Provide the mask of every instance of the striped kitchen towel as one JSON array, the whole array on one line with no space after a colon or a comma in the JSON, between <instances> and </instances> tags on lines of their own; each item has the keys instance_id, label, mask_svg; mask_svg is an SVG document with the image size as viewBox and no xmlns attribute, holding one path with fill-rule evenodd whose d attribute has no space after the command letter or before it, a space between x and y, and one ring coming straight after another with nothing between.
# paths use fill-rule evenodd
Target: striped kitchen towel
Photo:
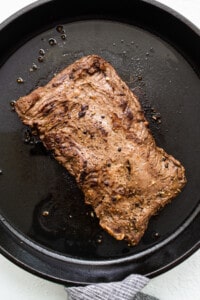
<instances>
[{"instance_id":1,"label":"striped kitchen towel","mask_svg":"<svg viewBox=\"0 0 200 300\"><path fill-rule=\"evenodd\" d=\"M141 292L142 288L148 284L149 280L147 277L141 275L133 274L125 278L124 280L116 282L106 283L93 284L85 286L77 286L66 288L68 295L68 300L156 300L157 298L147 295Z\"/></svg>"}]
</instances>

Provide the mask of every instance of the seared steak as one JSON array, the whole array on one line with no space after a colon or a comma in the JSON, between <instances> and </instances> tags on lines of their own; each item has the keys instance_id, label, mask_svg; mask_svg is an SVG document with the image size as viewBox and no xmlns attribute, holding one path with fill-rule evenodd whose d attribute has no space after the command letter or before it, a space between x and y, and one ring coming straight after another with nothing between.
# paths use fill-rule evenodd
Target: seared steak
<instances>
[{"instance_id":1,"label":"seared steak","mask_svg":"<svg viewBox=\"0 0 200 300\"><path fill-rule=\"evenodd\" d=\"M15 109L23 123L37 131L40 138L48 150L53 150L56 160L64 166L76 179L77 183L84 193L85 197L85 203L92 205L102 227L110 234L118 240L126 239L132 246L138 244L147 227L150 217L154 215L175 197L179 194L186 182L184 167L172 156L168 154L161 148L157 147L150 131L139 101L109 63L97 55L89 55L78 60L54 77L46 86L38 88L26 96L22 97L16 102Z\"/></svg>"}]
</instances>

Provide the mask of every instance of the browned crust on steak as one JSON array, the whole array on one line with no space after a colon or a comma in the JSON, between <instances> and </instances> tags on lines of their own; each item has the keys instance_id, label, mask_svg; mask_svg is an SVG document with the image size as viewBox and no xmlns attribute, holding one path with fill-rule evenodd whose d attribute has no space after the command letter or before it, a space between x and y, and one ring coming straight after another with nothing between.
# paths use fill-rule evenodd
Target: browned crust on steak
<instances>
[{"instance_id":1,"label":"browned crust on steak","mask_svg":"<svg viewBox=\"0 0 200 300\"><path fill-rule=\"evenodd\" d=\"M23 123L37 130L40 137L47 149L53 150L56 160L62 164L76 179L85 196L85 203L92 205L102 227L110 234L118 240L126 239L132 245L138 244L146 229L150 218L175 197L179 194L186 182L184 167L177 160L162 149L157 147L150 131L139 101L126 84L121 79L110 64L97 55L89 55L78 60L66 68L51 80L46 86L38 88L25 97L21 97L16 103L15 108Z\"/></svg>"}]
</instances>

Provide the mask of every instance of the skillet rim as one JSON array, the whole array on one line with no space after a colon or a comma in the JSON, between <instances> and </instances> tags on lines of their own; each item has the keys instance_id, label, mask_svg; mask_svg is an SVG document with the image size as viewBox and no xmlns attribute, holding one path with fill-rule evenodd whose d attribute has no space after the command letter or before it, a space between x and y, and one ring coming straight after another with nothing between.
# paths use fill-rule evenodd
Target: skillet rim
<instances>
[{"instance_id":1,"label":"skillet rim","mask_svg":"<svg viewBox=\"0 0 200 300\"><path fill-rule=\"evenodd\" d=\"M44 278L52 280L58 282L66 283L66 280L62 280L62 279L55 276L44 273L28 265L24 261L20 261L16 250L16 253L9 253L9 249L10 245L5 246L0 245L0 252L12 261L23 268L34 274L36 274ZM154 0L142 0L140 1L159 8L172 15L179 21L183 23L188 27L200 37L200 29L185 17L171 8L161 3ZM31 4L26 6L13 14L0 24L0 35L2 30L3 30L14 21L19 18L25 14L42 5L47 4L53 2L53 0L44 0L40 1L36 1ZM174 266L178 264L193 253L200 248L200 239L197 242L178 258L161 268L148 273L143 275L151 277L156 276L170 269ZM7 242L9 244L9 235L12 239L13 234L15 233L15 229L11 230L10 226L0 214L0 232L3 230L7 235L7 239L5 236L3 243ZM182 233L196 223L198 224L198 221L196 221L200 214L200 206L198 206L193 215L188 217L188 219L181 228ZM107 263L108 265L122 262L134 259L131 256L125 259L113 259ZM15 241L15 245L17 246L20 251L26 252L26 249L24 249L25 242L22 238L19 242ZM172 237L166 240L164 244L168 244L172 241L173 242L176 235L179 236L180 234L179 229L178 232ZM80 259L76 260L71 259L72 263L77 261L84 265L86 261L89 265L92 262L88 260L81 261ZM103 260L99 262L93 261L94 265L102 265ZM143 252L139 254L133 255L135 260L138 256L143 256ZM160 247L158 243L158 247L155 247L154 251L157 251ZM39 247L42 254L45 254L45 251L41 251L43 247ZM76 281L76 283L83 284L79 281ZM84 284L90 283L92 282L84 282ZM30 244L27 250L32 245ZM67 282L71 282L68 279ZM25 254L28 256L28 253ZM190 218L190 222L188 221Z\"/></svg>"}]
</instances>

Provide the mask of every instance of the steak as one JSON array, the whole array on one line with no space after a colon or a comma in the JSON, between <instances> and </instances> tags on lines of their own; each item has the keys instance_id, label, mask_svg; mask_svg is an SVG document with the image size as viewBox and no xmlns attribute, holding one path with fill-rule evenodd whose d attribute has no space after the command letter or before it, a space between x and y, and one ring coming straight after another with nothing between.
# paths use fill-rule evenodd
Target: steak
<instances>
[{"instance_id":1,"label":"steak","mask_svg":"<svg viewBox=\"0 0 200 300\"><path fill-rule=\"evenodd\" d=\"M149 219L181 192L181 190L186 183L185 170L181 163L172 156L168 154L161 148L157 147L140 104L137 98L109 63L97 55L89 55L74 62L58 74L46 86L37 88L28 95L20 98L16 101L15 109L23 123L31 127L39 136L46 148L53 151L56 160L64 166L75 178L78 185L84 193L85 203L92 206L99 221L100 226L116 239L121 240L125 239L130 245L137 245L147 229Z\"/></svg>"}]
</instances>

